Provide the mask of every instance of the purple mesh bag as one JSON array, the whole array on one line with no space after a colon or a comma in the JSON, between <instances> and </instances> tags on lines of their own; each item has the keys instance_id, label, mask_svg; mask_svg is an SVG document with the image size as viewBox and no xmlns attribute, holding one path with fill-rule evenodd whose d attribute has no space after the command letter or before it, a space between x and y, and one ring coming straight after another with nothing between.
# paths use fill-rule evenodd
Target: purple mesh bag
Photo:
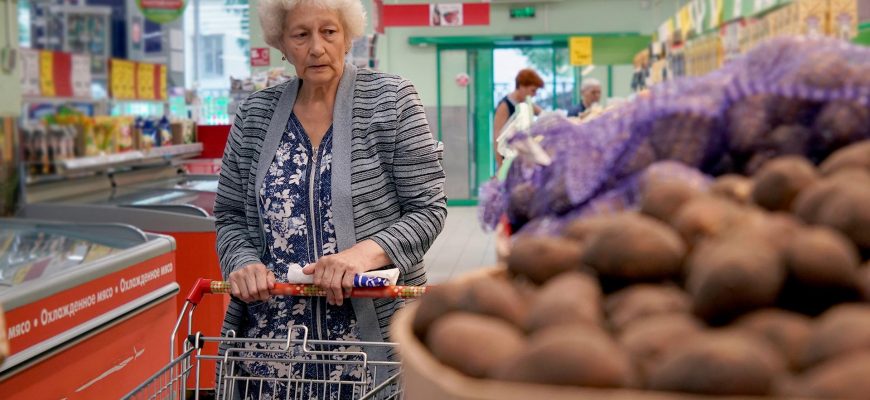
<instances>
[{"instance_id":1,"label":"purple mesh bag","mask_svg":"<svg viewBox=\"0 0 870 400\"><path fill-rule=\"evenodd\" d=\"M712 181L711 177L702 173L697 169L675 161L664 161L654 163L641 172L624 179L620 184L597 196L582 207L578 207L561 216L550 215L530 222L517 232L525 234L558 235L566 225L575 220L596 216L613 214L628 210L636 209L644 188L651 184L675 181L684 183L701 191L706 191Z\"/></svg>"},{"instance_id":2,"label":"purple mesh bag","mask_svg":"<svg viewBox=\"0 0 870 400\"><path fill-rule=\"evenodd\" d=\"M803 155L818 163L838 148L870 137L870 49L831 38L810 38L799 37L773 39L763 43L743 57L726 67L733 78L727 89L727 97L734 106L726 114L726 130L732 171L751 175L766 161L777 156L789 154Z\"/></svg>"},{"instance_id":3,"label":"purple mesh bag","mask_svg":"<svg viewBox=\"0 0 870 400\"><path fill-rule=\"evenodd\" d=\"M801 154L818 163L837 148L870 137L870 49L827 38L782 38L768 41L718 71L699 78L680 79L657 86L648 94L592 121L578 126L557 118L537 124L517 138L536 137L554 162L544 167L521 157L513 164L505 181L487 187L481 218L485 225L495 226L500 215L507 215L514 228L524 226L522 232L554 233L567 220L629 208L636 204L640 175L658 161L674 160L713 176L728 173L750 174L771 158L785 154Z\"/></svg>"}]
</instances>

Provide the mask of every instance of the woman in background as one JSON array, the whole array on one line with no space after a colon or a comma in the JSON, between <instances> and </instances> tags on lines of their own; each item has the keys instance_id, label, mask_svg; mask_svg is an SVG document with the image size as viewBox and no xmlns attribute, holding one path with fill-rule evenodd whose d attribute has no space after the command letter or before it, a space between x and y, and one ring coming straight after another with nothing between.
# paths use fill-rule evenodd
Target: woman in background
<instances>
[{"instance_id":1,"label":"woman in background","mask_svg":"<svg viewBox=\"0 0 870 400\"><path fill-rule=\"evenodd\" d=\"M523 69L517 75L515 79L516 89L501 99L496 109L493 124L493 135L494 149L498 148L497 142L502 130L506 123L515 112L517 104L526 101L526 99L535 97L538 90L544 87L544 81L533 69ZM502 162L502 156L496 151L495 151L497 166L500 167ZM534 110L536 115L541 112L541 108L534 104Z\"/></svg>"}]
</instances>

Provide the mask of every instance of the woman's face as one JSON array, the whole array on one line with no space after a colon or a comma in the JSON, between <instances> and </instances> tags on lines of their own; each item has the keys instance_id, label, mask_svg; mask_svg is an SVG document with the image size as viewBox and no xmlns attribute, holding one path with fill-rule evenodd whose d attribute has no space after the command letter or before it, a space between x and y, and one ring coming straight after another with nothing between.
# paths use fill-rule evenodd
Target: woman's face
<instances>
[{"instance_id":1,"label":"woman's face","mask_svg":"<svg viewBox=\"0 0 870 400\"><path fill-rule=\"evenodd\" d=\"M539 87L534 85L528 85L524 86L521 86L520 89L524 99L527 97L532 97L533 99L536 95L539 89Z\"/></svg>"},{"instance_id":2,"label":"woman's face","mask_svg":"<svg viewBox=\"0 0 870 400\"><path fill-rule=\"evenodd\" d=\"M346 39L344 27L337 12L309 5L303 4L288 12L284 22L283 45L285 54L288 59L295 67L297 75L307 83L324 84L340 79L344 68L345 55L350 45Z\"/></svg>"}]
</instances>

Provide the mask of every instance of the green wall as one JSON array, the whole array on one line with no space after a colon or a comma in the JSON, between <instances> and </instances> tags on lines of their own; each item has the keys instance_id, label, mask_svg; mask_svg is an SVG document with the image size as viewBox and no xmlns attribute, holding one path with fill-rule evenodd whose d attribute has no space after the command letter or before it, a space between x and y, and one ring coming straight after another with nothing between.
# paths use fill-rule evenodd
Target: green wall
<instances>
[{"instance_id":1,"label":"green wall","mask_svg":"<svg viewBox=\"0 0 870 400\"><path fill-rule=\"evenodd\" d=\"M650 0L645 8L640 0L564 0L551 3L536 3L536 18L513 20L509 18L509 9L522 4L491 4L491 20L489 26L439 28L433 27L387 28L387 34L379 38L377 52L380 61L379 70L398 74L412 81L420 93L423 103L428 106L435 106L437 102L436 46L423 47L408 45L408 38L412 36L466 36L592 33L608 33L619 32L651 34L661 22L675 14L682 2L678 0ZM630 94L630 80L632 70L630 66L615 66L614 71L614 95L620 97ZM267 47L263 39L257 15L257 6L260 0L251 0L251 47ZM450 76L451 82L458 70L464 67L466 61L453 57L442 61L442 77ZM445 105L464 104L464 90L455 90L451 88L443 92ZM271 67L287 66L287 62L282 62L280 52L271 49ZM594 75L607 84L606 67L600 65ZM424 3L424 0L385 0L385 4ZM372 0L362 0L370 16L372 11ZM449 83L441 87L451 86L458 89L455 84ZM367 28L367 34L372 31L371 22ZM450 0L439 0L431 2L453 2Z\"/></svg>"},{"instance_id":2,"label":"green wall","mask_svg":"<svg viewBox=\"0 0 870 400\"><path fill-rule=\"evenodd\" d=\"M425 105L434 106L437 101L436 81L431 77L436 76L435 46L422 47L409 45L408 38L412 36L453 36L520 35L586 33L632 33L649 34L655 30L659 23L676 12L680 2L675 0L648 1L650 5L644 9L638 0L565 0L560 2L536 4L536 18L513 20L508 17L510 8L522 4L491 4L491 18L489 26L440 28L435 27L387 28L387 33L379 43L380 70L398 74L414 82ZM630 81L632 70L630 66L614 67L614 96L624 97L630 94ZM593 75L607 83L606 67L600 66ZM422 0L396 0L388 3L420 3Z\"/></svg>"},{"instance_id":3,"label":"green wall","mask_svg":"<svg viewBox=\"0 0 870 400\"><path fill-rule=\"evenodd\" d=\"M460 87L456 82L457 75L461 73L469 73L467 62L467 52L463 50L452 50L450 51L443 51L441 57L441 104L446 107L453 106L466 106L468 103L467 99L468 93L467 87Z\"/></svg>"},{"instance_id":4,"label":"green wall","mask_svg":"<svg viewBox=\"0 0 870 400\"><path fill-rule=\"evenodd\" d=\"M10 73L6 74L0 71L0 99L0 116L16 116L20 114L21 106L20 66L16 63L14 70ZM12 0L0 0L0 7L7 7L11 10L6 20L0 20L0 45L5 45L6 42L12 43L14 49L18 49L18 25L16 9L18 5ZM7 38L7 26L12 35L12 38Z\"/></svg>"}]
</instances>

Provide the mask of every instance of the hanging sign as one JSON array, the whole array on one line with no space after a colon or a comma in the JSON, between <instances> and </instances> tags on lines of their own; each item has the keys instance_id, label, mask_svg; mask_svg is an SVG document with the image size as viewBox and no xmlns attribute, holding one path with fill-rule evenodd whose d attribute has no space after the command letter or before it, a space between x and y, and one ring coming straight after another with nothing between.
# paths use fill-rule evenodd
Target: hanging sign
<instances>
[{"instance_id":1,"label":"hanging sign","mask_svg":"<svg viewBox=\"0 0 870 400\"><path fill-rule=\"evenodd\" d=\"M686 6L682 7L678 13L677 18L677 22L681 35L681 39L685 40L688 32L692 29L692 25L691 12L688 3Z\"/></svg>"},{"instance_id":2,"label":"hanging sign","mask_svg":"<svg viewBox=\"0 0 870 400\"><path fill-rule=\"evenodd\" d=\"M722 21L724 6L724 0L709 0L710 15L709 16L707 29L717 29Z\"/></svg>"},{"instance_id":3,"label":"hanging sign","mask_svg":"<svg viewBox=\"0 0 870 400\"><path fill-rule=\"evenodd\" d=\"M91 89L90 55L74 55L69 53L26 49L22 49L20 53L20 76L22 87L22 95L34 97L63 98L89 98Z\"/></svg>"},{"instance_id":4,"label":"hanging sign","mask_svg":"<svg viewBox=\"0 0 870 400\"><path fill-rule=\"evenodd\" d=\"M162 64L138 63L132 61L119 59L111 59L109 79L110 96L117 100L167 100L167 67Z\"/></svg>"},{"instance_id":5,"label":"hanging sign","mask_svg":"<svg viewBox=\"0 0 870 400\"><path fill-rule=\"evenodd\" d=\"M422 4L384 4L382 10L382 20L378 22L384 27L417 26L463 26L490 25L490 3L442 3L434 4L424 3Z\"/></svg>"},{"instance_id":6,"label":"hanging sign","mask_svg":"<svg viewBox=\"0 0 870 400\"><path fill-rule=\"evenodd\" d=\"M137 0L136 3L145 18L153 22L161 24L171 22L175 20L182 15L187 4L187 0Z\"/></svg>"},{"instance_id":7,"label":"hanging sign","mask_svg":"<svg viewBox=\"0 0 870 400\"><path fill-rule=\"evenodd\" d=\"M250 55L251 66L256 67L266 67L270 66L270 49L267 47L262 47L258 48L251 48L251 57Z\"/></svg>"},{"instance_id":8,"label":"hanging sign","mask_svg":"<svg viewBox=\"0 0 870 400\"><path fill-rule=\"evenodd\" d=\"M136 85L135 78L136 72L135 63L127 60L111 59L110 64L110 94L112 98L120 100L131 100L136 98Z\"/></svg>"},{"instance_id":9,"label":"hanging sign","mask_svg":"<svg viewBox=\"0 0 870 400\"><path fill-rule=\"evenodd\" d=\"M74 54L71 59L72 63L72 87L73 97L80 98L85 98L90 97L91 89L91 59L89 55L83 54Z\"/></svg>"},{"instance_id":10,"label":"hanging sign","mask_svg":"<svg viewBox=\"0 0 870 400\"><path fill-rule=\"evenodd\" d=\"M21 66L20 71L21 75L22 95L27 96L40 96L41 92L40 67L40 52L36 50L31 49L21 48L19 55Z\"/></svg>"},{"instance_id":11,"label":"hanging sign","mask_svg":"<svg viewBox=\"0 0 870 400\"><path fill-rule=\"evenodd\" d=\"M155 81L154 77L155 69L155 64L137 63L136 66L137 99L148 100L154 100L155 96Z\"/></svg>"},{"instance_id":12,"label":"hanging sign","mask_svg":"<svg viewBox=\"0 0 870 400\"><path fill-rule=\"evenodd\" d=\"M571 65L576 66L593 65L592 37L586 36L575 36L569 38L569 47L570 61Z\"/></svg>"},{"instance_id":13,"label":"hanging sign","mask_svg":"<svg viewBox=\"0 0 870 400\"><path fill-rule=\"evenodd\" d=\"M463 26L463 7L461 3L439 3L437 4L430 4L430 14L429 16L430 26Z\"/></svg>"},{"instance_id":14,"label":"hanging sign","mask_svg":"<svg viewBox=\"0 0 870 400\"><path fill-rule=\"evenodd\" d=\"M72 58L70 53L46 51L39 51L39 76L41 96L48 97L73 97L72 74Z\"/></svg>"},{"instance_id":15,"label":"hanging sign","mask_svg":"<svg viewBox=\"0 0 870 400\"><path fill-rule=\"evenodd\" d=\"M691 28L696 36L700 36L704 32L706 19L708 18L709 12L707 0L694 0L687 5L690 12L691 24Z\"/></svg>"},{"instance_id":16,"label":"hanging sign","mask_svg":"<svg viewBox=\"0 0 870 400\"><path fill-rule=\"evenodd\" d=\"M672 18L666 21L659 27L658 32L658 41L662 43L668 42L671 40L673 33L675 29L674 25L674 19Z\"/></svg>"},{"instance_id":17,"label":"hanging sign","mask_svg":"<svg viewBox=\"0 0 870 400\"><path fill-rule=\"evenodd\" d=\"M53 73L53 53L49 51L39 51L39 70L40 90L42 95L46 97L54 97L56 92L54 84Z\"/></svg>"},{"instance_id":18,"label":"hanging sign","mask_svg":"<svg viewBox=\"0 0 870 400\"><path fill-rule=\"evenodd\" d=\"M155 78L158 84L155 88L156 90L155 95L155 99L162 100L168 100L167 71L167 66L161 64L156 66L155 73Z\"/></svg>"}]
</instances>

